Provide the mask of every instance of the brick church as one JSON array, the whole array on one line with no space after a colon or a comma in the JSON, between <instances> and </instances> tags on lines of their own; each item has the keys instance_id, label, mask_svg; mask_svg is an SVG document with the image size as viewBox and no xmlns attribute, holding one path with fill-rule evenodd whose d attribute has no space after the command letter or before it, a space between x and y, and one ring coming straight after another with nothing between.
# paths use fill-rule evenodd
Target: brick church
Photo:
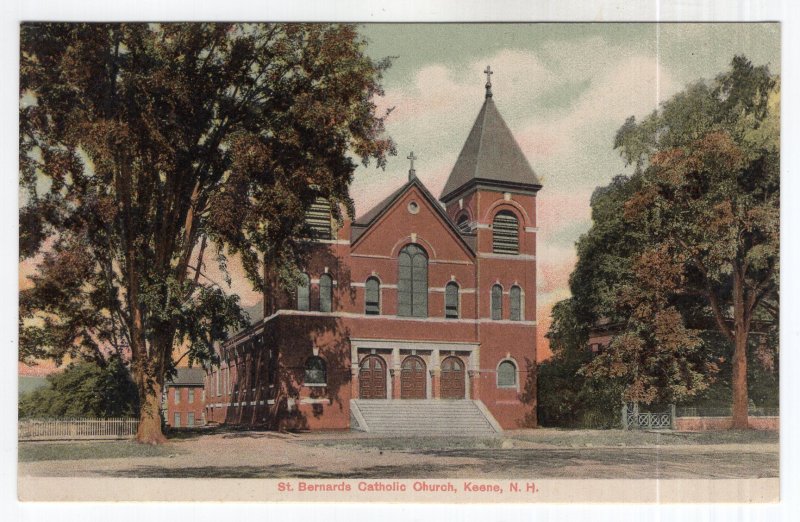
<instances>
[{"instance_id":1,"label":"brick church","mask_svg":"<svg viewBox=\"0 0 800 522\"><path fill-rule=\"evenodd\" d=\"M213 423L263 425L285 429L359 429L365 431L447 433L495 431L535 425L536 297L536 195L542 186L494 103L488 67L485 99L440 197L436 198L416 176L412 152L408 182L356 220L345 219L341 226L331 219L329 204L318 199L307 217L318 238L300 284L293 293L268 299L267 316L219 347L220 367L209 370L206 380L206 419Z\"/></svg>"}]
</instances>

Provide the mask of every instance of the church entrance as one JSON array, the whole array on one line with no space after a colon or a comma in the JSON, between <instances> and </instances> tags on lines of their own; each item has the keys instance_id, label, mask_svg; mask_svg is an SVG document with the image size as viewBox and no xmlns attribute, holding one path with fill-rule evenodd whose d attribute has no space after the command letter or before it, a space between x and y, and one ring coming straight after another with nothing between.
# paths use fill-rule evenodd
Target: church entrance
<instances>
[{"instance_id":1,"label":"church entrance","mask_svg":"<svg viewBox=\"0 0 800 522\"><path fill-rule=\"evenodd\" d=\"M369 355L361 361L359 373L359 397L362 399L386 399L386 365L384 361L380 356L374 355Z\"/></svg>"},{"instance_id":2,"label":"church entrance","mask_svg":"<svg viewBox=\"0 0 800 522\"><path fill-rule=\"evenodd\" d=\"M440 395L442 399L465 399L465 382L464 363L457 357L452 356L444 359L441 365L441 390Z\"/></svg>"},{"instance_id":3,"label":"church entrance","mask_svg":"<svg viewBox=\"0 0 800 522\"><path fill-rule=\"evenodd\" d=\"M414 356L409 356L404 359L401 368L401 399L426 399L426 367L425 363L420 357Z\"/></svg>"}]
</instances>

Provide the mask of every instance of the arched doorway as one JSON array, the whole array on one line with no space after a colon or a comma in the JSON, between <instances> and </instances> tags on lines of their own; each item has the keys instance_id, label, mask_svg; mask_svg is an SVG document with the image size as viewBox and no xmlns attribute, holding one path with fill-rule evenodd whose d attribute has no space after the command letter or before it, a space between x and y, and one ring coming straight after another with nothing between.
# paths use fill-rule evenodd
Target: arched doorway
<instances>
[{"instance_id":1,"label":"arched doorway","mask_svg":"<svg viewBox=\"0 0 800 522\"><path fill-rule=\"evenodd\" d=\"M401 399L426 399L426 367L425 363L420 357L414 356L409 356L404 359L401 368Z\"/></svg>"},{"instance_id":2,"label":"arched doorway","mask_svg":"<svg viewBox=\"0 0 800 522\"><path fill-rule=\"evenodd\" d=\"M369 355L362 360L360 364L359 377L359 399L387 399L386 386L386 363L380 356L374 355Z\"/></svg>"},{"instance_id":3,"label":"arched doorway","mask_svg":"<svg viewBox=\"0 0 800 522\"><path fill-rule=\"evenodd\" d=\"M465 382L464 363L457 357L451 356L444 359L441 365L441 380L440 378L441 388L440 395L442 399L465 399Z\"/></svg>"}]
</instances>

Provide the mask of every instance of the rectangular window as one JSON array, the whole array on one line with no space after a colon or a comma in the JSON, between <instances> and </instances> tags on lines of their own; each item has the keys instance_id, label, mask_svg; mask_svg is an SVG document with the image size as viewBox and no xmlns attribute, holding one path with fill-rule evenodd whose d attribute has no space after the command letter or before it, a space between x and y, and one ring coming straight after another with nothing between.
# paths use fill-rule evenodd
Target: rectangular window
<instances>
[{"instance_id":1,"label":"rectangular window","mask_svg":"<svg viewBox=\"0 0 800 522\"><path fill-rule=\"evenodd\" d=\"M187 427L194 427L195 423L194 413L192 412L188 412L187 417Z\"/></svg>"},{"instance_id":2,"label":"rectangular window","mask_svg":"<svg viewBox=\"0 0 800 522\"><path fill-rule=\"evenodd\" d=\"M190 404L193 404L194 402L194 398L195 390L191 388L189 389L188 390L188 401L186 401Z\"/></svg>"},{"instance_id":3,"label":"rectangular window","mask_svg":"<svg viewBox=\"0 0 800 522\"><path fill-rule=\"evenodd\" d=\"M180 404L180 399L181 391L179 388L175 388L174 391L174 403L176 404Z\"/></svg>"},{"instance_id":4,"label":"rectangular window","mask_svg":"<svg viewBox=\"0 0 800 522\"><path fill-rule=\"evenodd\" d=\"M201 402L205 403L206 399L206 393L205 389L202 389L201 392Z\"/></svg>"},{"instance_id":5,"label":"rectangular window","mask_svg":"<svg viewBox=\"0 0 800 522\"><path fill-rule=\"evenodd\" d=\"M220 397L221 393L220 380L220 370L215 370L214 374L215 378L215 386L216 396Z\"/></svg>"},{"instance_id":6,"label":"rectangular window","mask_svg":"<svg viewBox=\"0 0 800 522\"><path fill-rule=\"evenodd\" d=\"M176 428L181 426L181 414L177 411L174 415L173 423L173 427L177 427Z\"/></svg>"}]
</instances>

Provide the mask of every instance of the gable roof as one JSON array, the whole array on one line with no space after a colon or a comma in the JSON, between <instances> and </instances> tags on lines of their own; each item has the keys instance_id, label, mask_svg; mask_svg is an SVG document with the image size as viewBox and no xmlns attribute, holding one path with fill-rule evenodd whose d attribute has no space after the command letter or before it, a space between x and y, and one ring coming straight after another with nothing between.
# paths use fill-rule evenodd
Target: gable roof
<instances>
[{"instance_id":1,"label":"gable roof","mask_svg":"<svg viewBox=\"0 0 800 522\"><path fill-rule=\"evenodd\" d=\"M494 185L506 185L512 188L520 188L537 191L541 187L541 183L496 107L491 96L487 97L478 115L442 192L442 200L446 201L462 189L481 181Z\"/></svg>"},{"instance_id":2,"label":"gable roof","mask_svg":"<svg viewBox=\"0 0 800 522\"><path fill-rule=\"evenodd\" d=\"M438 201L417 177L413 177L407 182L384 199L366 213L355 220L351 226L351 245L357 243L363 233L383 216L394 204L398 200L409 190L415 186L442 220L451 230L470 254L474 255L475 249L462 235L457 227L446 213Z\"/></svg>"},{"instance_id":3,"label":"gable roof","mask_svg":"<svg viewBox=\"0 0 800 522\"><path fill-rule=\"evenodd\" d=\"M176 376L167 383L168 386L183 385L204 385L206 374L205 370L201 368L178 368Z\"/></svg>"}]
</instances>

